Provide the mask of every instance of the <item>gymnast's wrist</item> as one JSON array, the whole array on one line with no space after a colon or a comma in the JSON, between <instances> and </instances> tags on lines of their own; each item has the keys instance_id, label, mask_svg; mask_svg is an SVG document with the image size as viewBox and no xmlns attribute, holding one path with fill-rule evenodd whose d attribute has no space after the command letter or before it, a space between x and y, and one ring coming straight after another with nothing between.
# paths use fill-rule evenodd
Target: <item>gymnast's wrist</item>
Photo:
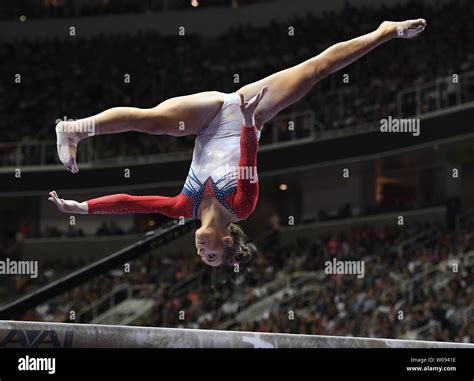
<instances>
[{"instance_id":1,"label":"gymnast's wrist","mask_svg":"<svg viewBox=\"0 0 474 381\"><path fill-rule=\"evenodd\" d=\"M255 119L253 114L252 116L248 117L244 117L243 120L243 125L246 127L254 127L255 125Z\"/></svg>"},{"instance_id":2,"label":"gymnast's wrist","mask_svg":"<svg viewBox=\"0 0 474 381\"><path fill-rule=\"evenodd\" d=\"M78 203L77 208L77 213L80 214L89 214L89 207L87 201L82 202Z\"/></svg>"}]
</instances>

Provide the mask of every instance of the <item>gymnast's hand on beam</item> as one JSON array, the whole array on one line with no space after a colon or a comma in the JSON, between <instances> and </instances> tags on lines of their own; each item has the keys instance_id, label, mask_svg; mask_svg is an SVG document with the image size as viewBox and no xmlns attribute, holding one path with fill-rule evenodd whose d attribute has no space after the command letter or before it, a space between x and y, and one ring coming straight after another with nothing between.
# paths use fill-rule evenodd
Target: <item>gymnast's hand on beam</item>
<instances>
[{"instance_id":1,"label":"gymnast's hand on beam","mask_svg":"<svg viewBox=\"0 0 474 381\"><path fill-rule=\"evenodd\" d=\"M79 203L79 202L72 200L66 200L59 198L56 192L53 191L48 194L51 196L47 199L55 204L59 211L66 213L79 214L88 214L88 206L86 202Z\"/></svg>"},{"instance_id":2,"label":"gymnast's hand on beam","mask_svg":"<svg viewBox=\"0 0 474 381\"><path fill-rule=\"evenodd\" d=\"M245 101L243 94L239 93L240 98L241 102L240 106L241 112L243 116L245 126L250 127L255 125L255 121L254 114L257 107L259 103L268 91L269 86L264 86L257 95L256 95L248 101Z\"/></svg>"}]
</instances>

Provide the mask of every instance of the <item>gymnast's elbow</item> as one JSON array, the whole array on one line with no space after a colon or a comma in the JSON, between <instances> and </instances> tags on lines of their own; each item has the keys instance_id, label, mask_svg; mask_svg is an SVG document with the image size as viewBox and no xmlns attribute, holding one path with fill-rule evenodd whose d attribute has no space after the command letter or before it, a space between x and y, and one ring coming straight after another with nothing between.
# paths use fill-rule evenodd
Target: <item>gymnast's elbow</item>
<instances>
[{"instance_id":1,"label":"gymnast's elbow","mask_svg":"<svg viewBox=\"0 0 474 381\"><path fill-rule=\"evenodd\" d=\"M240 220L245 220L249 218L253 213L256 207L256 202L248 205L243 206L239 211L238 216Z\"/></svg>"}]
</instances>

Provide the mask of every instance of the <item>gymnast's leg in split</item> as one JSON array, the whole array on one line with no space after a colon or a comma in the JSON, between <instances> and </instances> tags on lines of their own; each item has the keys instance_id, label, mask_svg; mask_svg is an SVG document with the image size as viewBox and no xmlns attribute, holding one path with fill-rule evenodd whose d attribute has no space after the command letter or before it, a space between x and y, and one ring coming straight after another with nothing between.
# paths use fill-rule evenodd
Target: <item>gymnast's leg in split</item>
<instances>
[{"instance_id":1,"label":"gymnast's leg in split","mask_svg":"<svg viewBox=\"0 0 474 381\"><path fill-rule=\"evenodd\" d=\"M261 128L265 122L269 121L282 110L295 103L305 96L317 83L329 75L349 65L380 45L395 38L411 39L420 34L426 28L426 21L422 18L400 22L385 21L375 30L369 33L350 40L338 43L328 48L318 55L293 67L283 70L261 80L245 86L237 91L243 94L247 99L253 97L264 86L269 86L269 93L262 101L256 111L256 119L257 127Z\"/></svg>"},{"instance_id":2,"label":"gymnast's leg in split","mask_svg":"<svg viewBox=\"0 0 474 381\"><path fill-rule=\"evenodd\" d=\"M71 122L60 122L56 127L58 155L61 161L72 174L78 172L76 161L77 144L83 139L94 135L111 134L129 131L137 131L150 134L180 136L198 133L205 128L219 111L223 104L224 94L216 91L208 91L169 99L152 108L144 109L129 107L116 107L91 117ZM401 22L385 21L375 30L365 35L333 45L318 55L296 66L283 70L261 80L245 86L237 91L247 99L251 99L265 86L269 87L268 93L259 105L255 115L257 128L261 129L264 123L270 120L281 111L299 100L307 94L315 84L329 75L347 66L380 45L394 38L413 38L424 30L426 22L423 18Z\"/></svg>"}]
</instances>

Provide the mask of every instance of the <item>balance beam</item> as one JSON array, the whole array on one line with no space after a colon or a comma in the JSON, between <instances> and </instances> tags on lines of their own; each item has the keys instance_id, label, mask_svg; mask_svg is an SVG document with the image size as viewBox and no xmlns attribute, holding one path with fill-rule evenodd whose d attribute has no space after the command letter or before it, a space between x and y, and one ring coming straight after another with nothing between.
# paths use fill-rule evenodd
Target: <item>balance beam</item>
<instances>
[{"instance_id":1,"label":"balance beam","mask_svg":"<svg viewBox=\"0 0 474 381\"><path fill-rule=\"evenodd\" d=\"M10 321L0 321L0 348L462 348L474 348L474 344L426 341L347 337L251 332L144 327L63 323L53 323Z\"/></svg>"}]
</instances>

